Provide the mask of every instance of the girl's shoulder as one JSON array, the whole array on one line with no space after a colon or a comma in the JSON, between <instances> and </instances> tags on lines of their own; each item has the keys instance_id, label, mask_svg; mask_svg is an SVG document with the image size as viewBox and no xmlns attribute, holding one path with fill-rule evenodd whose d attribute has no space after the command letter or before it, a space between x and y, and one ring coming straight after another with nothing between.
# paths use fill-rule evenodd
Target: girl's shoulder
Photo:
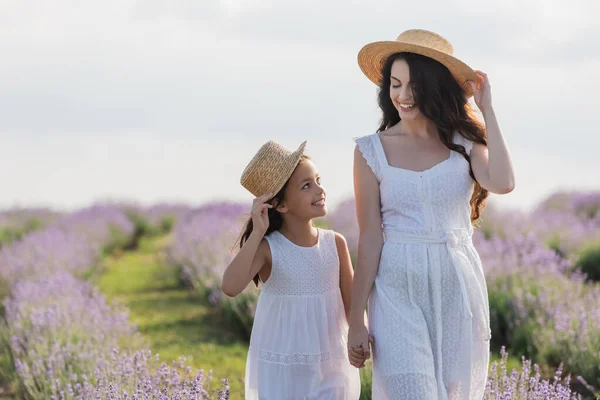
<instances>
[{"instance_id":1,"label":"girl's shoulder","mask_svg":"<svg viewBox=\"0 0 600 400\"><path fill-rule=\"evenodd\" d=\"M263 259L265 263L271 264L272 260L272 254L271 245L268 239L267 240L268 236L264 236L262 240L260 242L258 246L257 252L256 256L257 255Z\"/></svg>"},{"instance_id":2,"label":"girl's shoulder","mask_svg":"<svg viewBox=\"0 0 600 400\"><path fill-rule=\"evenodd\" d=\"M332 237L335 243L338 253L347 249L347 242L345 237L340 233L336 231L332 230L325 230L325 232Z\"/></svg>"}]
</instances>

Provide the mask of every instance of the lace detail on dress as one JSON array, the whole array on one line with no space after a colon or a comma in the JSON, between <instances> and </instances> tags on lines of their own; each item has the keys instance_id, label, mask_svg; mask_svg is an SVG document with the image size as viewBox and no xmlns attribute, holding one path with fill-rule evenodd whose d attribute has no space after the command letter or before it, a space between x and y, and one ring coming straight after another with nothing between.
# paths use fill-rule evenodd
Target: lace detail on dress
<instances>
[{"instance_id":1,"label":"lace detail on dress","mask_svg":"<svg viewBox=\"0 0 600 400\"><path fill-rule=\"evenodd\" d=\"M317 296L334 295L339 289L339 258L335 241L335 235L333 231L319 229L319 236L318 243L312 247L301 247L292 243L277 230L265 237L269 243L272 255L272 268L271 275L263 287L261 291L270 295L285 296Z\"/></svg>"},{"instance_id":2,"label":"lace detail on dress","mask_svg":"<svg viewBox=\"0 0 600 400\"><path fill-rule=\"evenodd\" d=\"M354 140L367 163L373 172L379 182L382 178L381 173L381 169L373 141L373 134L356 138Z\"/></svg>"},{"instance_id":3,"label":"lace detail on dress","mask_svg":"<svg viewBox=\"0 0 600 400\"><path fill-rule=\"evenodd\" d=\"M293 364L318 364L336 359L345 359L345 354L340 354L336 355L329 352L319 353L303 353L287 354L279 353L263 350L259 350L258 359L264 361L275 363L290 365Z\"/></svg>"}]
</instances>

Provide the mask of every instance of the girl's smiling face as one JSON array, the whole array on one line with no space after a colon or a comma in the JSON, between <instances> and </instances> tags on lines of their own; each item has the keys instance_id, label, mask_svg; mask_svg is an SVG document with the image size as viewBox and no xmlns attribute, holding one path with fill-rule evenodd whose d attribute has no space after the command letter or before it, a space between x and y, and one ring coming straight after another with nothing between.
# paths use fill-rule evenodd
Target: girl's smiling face
<instances>
[{"instance_id":1,"label":"girl's smiling face","mask_svg":"<svg viewBox=\"0 0 600 400\"><path fill-rule=\"evenodd\" d=\"M321 179L318 171L314 163L307 158L299 163L287 184L285 194L285 199L277 209L283 213L289 213L302 218L310 219L322 217L327 214L326 199L326 192L321 183Z\"/></svg>"}]
</instances>

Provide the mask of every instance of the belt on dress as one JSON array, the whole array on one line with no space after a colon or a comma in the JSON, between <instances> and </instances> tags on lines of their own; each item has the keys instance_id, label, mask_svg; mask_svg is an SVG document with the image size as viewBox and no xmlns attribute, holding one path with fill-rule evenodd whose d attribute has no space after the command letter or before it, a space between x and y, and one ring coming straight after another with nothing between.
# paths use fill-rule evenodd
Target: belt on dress
<instances>
[{"instance_id":1,"label":"belt on dress","mask_svg":"<svg viewBox=\"0 0 600 400\"><path fill-rule=\"evenodd\" d=\"M468 280L472 289L476 289L474 295L478 297L474 303L477 310L477 320L481 334L487 339L489 339L489 310L486 295L487 291L477 279L472 266L467 256L461 246L472 244L472 231L464 228L457 228L444 231L430 233L429 235L415 235L391 229L384 229L385 241L390 241L405 244L445 244L451 259L460 287L464 311L467 319L473 318L471 299L467 290L466 280Z\"/></svg>"}]
</instances>

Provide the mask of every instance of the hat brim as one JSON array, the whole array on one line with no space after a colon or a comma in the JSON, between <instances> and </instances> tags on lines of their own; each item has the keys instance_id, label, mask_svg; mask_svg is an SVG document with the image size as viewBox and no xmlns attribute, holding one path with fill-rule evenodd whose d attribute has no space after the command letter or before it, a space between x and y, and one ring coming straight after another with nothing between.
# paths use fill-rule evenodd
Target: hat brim
<instances>
[{"instance_id":1,"label":"hat brim","mask_svg":"<svg viewBox=\"0 0 600 400\"><path fill-rule=\"evenodd\" d=\"M273 193L269 200L276 196L290 178L304 154L305 149L308 141L303 141L305 142L301 143L297 150L292 153L287 161L283 171L281 171L281 176L286 178L281 180L281 182L276 182L271 188L268 192Z\"/></svg>"},{"instance_id":2,"label":"hat brim","mask_svg":"<svg viewBox=\"0 0 600 400\"><path fill-rule=\"evenodd\" d=\"M431 48L403 42L399 41L379 41L365 45L358 54L358 63L360 68L367 78L377 85L380 85L382 77L381 70L389 56L396 53L405 52L409 52L419 54L434 59L447 67L455 79L463 89L468 98L473 96L473 91L468 82L469 80L477 82L477 75L473 69L457 58Z\"/></svg>"}]
</instances>

